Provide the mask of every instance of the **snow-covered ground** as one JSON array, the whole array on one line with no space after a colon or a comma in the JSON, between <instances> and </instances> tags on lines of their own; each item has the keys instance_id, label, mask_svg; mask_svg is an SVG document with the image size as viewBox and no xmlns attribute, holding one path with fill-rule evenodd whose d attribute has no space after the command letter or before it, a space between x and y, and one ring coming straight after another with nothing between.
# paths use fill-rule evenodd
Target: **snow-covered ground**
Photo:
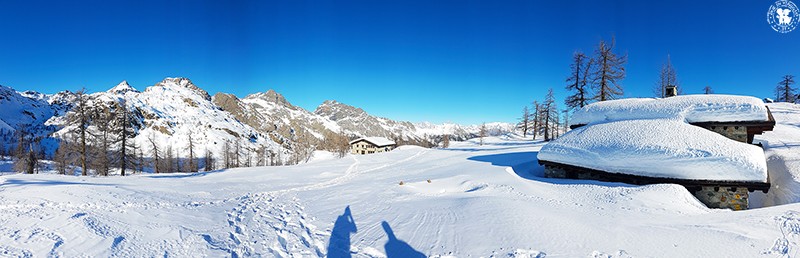
<instances>
[{"instance_id":1,"label":"snow-covered ground","mask_svg":"<svg viewBox=\"0 0 800 258\"><path fill-rule=\"evenodd\" d=\"M341 257L351 254L356 257L453 257L753 257L798 256L800 251L800 204L794 203L737 212L706 208L681 186L668 184L640 186L592 181L542 178L543 170L536 162L536 154L543 144L510 136L488 138L481 147L476 140L452 143L450 149L427 149L405 145L391 152L335 159L323 152L314 161L298 166L246 168L195 174L148 174L125 177L83 177L42 174L0 176L0 256L182 257L223 256ZM770 172L777 163L786 164L787 181L782 183L798 193L798 144L800 123L783 121L777 113L778 126L771 132L757 138L767 143ZM763 199L778 198L781 204L800 199L794 193L771 190ZM798 106L786 106L787 111L800 118Z\"/></svg>"},{"instance_id":2,"label":"snow-covered ground","mask_svg":"<svg viewBox=\"0 0 800 258\"><path fill-rule=\"evenodd\" d=\"M764 205L776 205L800 202L800 105L796 104L782 103L770 103L768 105L777 123L773 131L766 132L762 135L755 137L755 141L761 142L764 146L767 157L767 164L772 185L770 189L770 195L764 196Z\"/></svg>"}]
</instances>

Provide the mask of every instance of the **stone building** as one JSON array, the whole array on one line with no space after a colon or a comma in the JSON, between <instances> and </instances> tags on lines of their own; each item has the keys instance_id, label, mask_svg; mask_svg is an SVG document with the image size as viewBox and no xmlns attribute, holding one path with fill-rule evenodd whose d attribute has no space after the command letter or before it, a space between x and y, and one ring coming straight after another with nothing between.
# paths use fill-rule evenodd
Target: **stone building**
<instances>
[{"instance_id":1,"label":"stone building","mask_svg":"<svg viewBox=\"0 0 800 258\"><path fill-rule=\"evenodd\" d=\"M354 140L350 142L351 150L351 154L368 154L386 152L393 150L396 146L395 142L385 138L381 137L365 137Z\"/></svg>"},{"instance_id":2,"label":"stone building","mask_svg":"<svg viewBox=\"0 0 800 258\"><path fill-rule=\"evenodd\" d=\"M748 100L738 96L710 96L688 96L648 100L639 99L614 103L605 103L589 108L590 114L583 114L586 119L570 126L572 129L603 122L606 117L624 120L647 119L647 116L668 117L665 113L673 111L686 116L686 123L705 129L741 143L753 144L754 136L774 129L775 121L770 110L758 99ZM767 192L770 186L768 174L764 181L748 181L721 179L712 180L702 179L683 179L633 175L610 170L599 170L573 164L569 161L554 162L540 159L539 163L545 167L545 177L558 178L583 179L629 183L638 185L660 183L672 183L682 185L700 201L710 208L726 208L736 210L748 209L749 192L758 191ZM645 134L651 130L647 128L637 128ZM707 171L696 171L701 174ZM630 162L644 162L632 160Z\"/></svg>"}]
</instances>

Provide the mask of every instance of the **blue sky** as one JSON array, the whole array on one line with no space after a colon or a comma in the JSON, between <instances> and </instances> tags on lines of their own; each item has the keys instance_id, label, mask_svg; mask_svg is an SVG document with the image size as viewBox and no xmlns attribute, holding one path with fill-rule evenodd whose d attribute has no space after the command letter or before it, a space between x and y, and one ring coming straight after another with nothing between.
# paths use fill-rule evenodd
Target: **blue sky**
<instances>
[{"instance_id":1,"label":"blue sky","mask_svg":"<svg viewBox=\"0 0 800 258\"><path fill-rule=\"evenodd\" d=\"M524 105L541 98L552 87L562 107L566 93L564 87L573 51L592 52L599 39L617 38L616 52L628 54L627 77L622 83L626 97L650 96L660 68L669 54L685 93L698 93L708 84L717 92L769 97L783 74L800 75L800 30L780 35L766 23L770 1L338 1L0 1L0 84L20 90L34 90L49 93L86 87L90 92L107 90L124 79L140 90L167 77L185 76L210 93L227 92L241 96L274 88L293 103L310 110L328 98L363 108L368 112L398 120L469 123L515 120Z\"/></svg>"}]
</instances>

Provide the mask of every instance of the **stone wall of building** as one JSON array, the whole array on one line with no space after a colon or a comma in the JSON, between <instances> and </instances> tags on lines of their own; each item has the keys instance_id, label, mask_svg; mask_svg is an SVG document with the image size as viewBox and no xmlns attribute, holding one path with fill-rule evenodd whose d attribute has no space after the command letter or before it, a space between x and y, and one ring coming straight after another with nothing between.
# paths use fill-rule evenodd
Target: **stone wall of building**
<instances>
[{"instance_id":1,"label":"stone wall of building","mask_svg":"<svg viewBox=\"0 0 800 258\"><path fill-rule=\"evenodd\" d=\"M544 175L545 177L550 178L567 178L567 172L563 169L557 167L551 166L545 166Z\"/></svg>"},{"instance_id":2,"label":"stone wall of building","mask_svg":"<svg viewBox=\"0 0 800 258\"><path fill-rule=\"evenodd\" d=\"M734 210L744 210L748 208L748 202L749 194L747 188L743 187L713 187L705 186L692 194L709 208L726 208Z\"/></svg>"},{"instance_id":3,"label":"stone wall of building","mask_svg":"<svg viewBox=\"0 0 800 258\"><path fill-rule=\"evenodd\" d=\"M708 126L703 128L705 128L712 131L720 134L734 140L746 143L748 143L747 126Z\"/></svg>"},{"instance_id":4,"label":"stone wall of building","mask_svg":"<svg viewBox=\"0 0 800 258\"><path fill-rule=\"evenodd\" d=\"M737 210L744 210L748 209L749 190L745 187L727 187L703 186L696 189L691 188L695 197L709 208L719 208ZM561 167L546 165L544 171L544 176L550 178L564 178L590 180L608 181L608 178L604 178L600 175L586 172L568 171Z\"/></svg>"}]
</instances>

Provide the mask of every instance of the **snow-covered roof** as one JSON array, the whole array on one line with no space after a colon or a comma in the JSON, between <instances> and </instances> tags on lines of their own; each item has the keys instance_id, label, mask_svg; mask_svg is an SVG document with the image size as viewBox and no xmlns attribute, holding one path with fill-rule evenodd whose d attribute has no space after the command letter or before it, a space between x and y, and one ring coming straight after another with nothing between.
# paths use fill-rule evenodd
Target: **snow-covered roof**
<instances>
[{"instance_id":1,"label":"snow-covered roof","mask_svg":"<svg viewBox=\"0 0 800 258\"><path fill-rule=\"evenodd\" d=\"M648 119L619 121L597 124L576 128L545 145L537 155L539 160L559 163L609 172L651 177L696 180L762 182L767 182L767 169L765 156L762 149L756 146L732 140L714 132L689 124L677 119Z\"/></svg>"},{"instance_id":2,"label":"snow-covered roof","mask_svg":"<svg viewBox=\"0 0 800 258\"><path fill-rule=\"evenodd\" d=\"M639 119L676 118L690 123L711 122L738 122L769 121L766 107L762 100L754 97L744 96L707 94L709 95L686 95L664 98L631 98L599 102L588 105L575 112L572 119L572 125L580 125L612 121Z\"/></svg>"},{"instance_id":3,"label":"snow-covered roof","mask_svg":"<svg viewBox=\"0 0 800 258\"><path fill-rule=\"evenodd\" d=\"M379 147L384 146L390 145L394 145L396 144L394 141L387 139L383 137L364 137L351 141L350 144L352 144L362 140L369 142Z\"/></svg>"}]
</instances>

